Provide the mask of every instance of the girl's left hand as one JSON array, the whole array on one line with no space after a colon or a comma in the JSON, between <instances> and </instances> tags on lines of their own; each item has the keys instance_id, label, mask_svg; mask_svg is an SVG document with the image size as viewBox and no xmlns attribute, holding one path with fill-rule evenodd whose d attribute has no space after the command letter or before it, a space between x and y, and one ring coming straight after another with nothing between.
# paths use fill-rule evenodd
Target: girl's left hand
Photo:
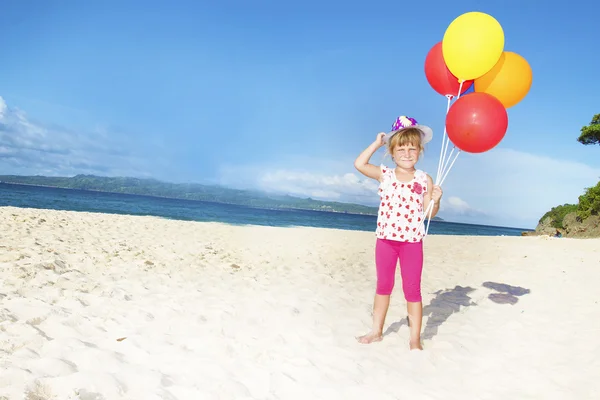
<instances>
[{"instance_id":1,"label":"girl's left hand","mask_svg":"<svg viewBox=\"0 0 600 400\"><path fill-rule=\"evenodd\" d=\"M434 185L432 191L432 195L431 197L434 202L439 203L443 193L441 187L437 185Z\"/></svg>"}]
</instances>

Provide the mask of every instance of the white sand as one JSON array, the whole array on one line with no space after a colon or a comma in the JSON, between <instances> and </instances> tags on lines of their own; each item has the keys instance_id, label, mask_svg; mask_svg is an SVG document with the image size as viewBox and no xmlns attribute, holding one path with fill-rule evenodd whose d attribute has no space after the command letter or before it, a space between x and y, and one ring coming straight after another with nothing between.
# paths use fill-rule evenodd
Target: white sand
<instances>
[{"instance_id":1,"label":"white sand","mask_svg":"<svg viewBox=\"0 0 600 400\"><path fill-rule=\"evenodd\" d=\"M600 392L600 240L555 239L535 237L504 237L500 238L431 236L427 238L423 291L427 314L424 319L424 351L408 352L408 331L399 275L387 322L390 331L382 343L359 345L353 337L368 331L375 282L373 260L374 238L372 233L305 228L235 227L222 224L172 221L155 218L37 210L2 207L0 211L0 399L80 399L85 400L228 399L596 399ZM531 289L514 304L497 304L487 297L496 291L481 286L486 280Z\"/></svg>"}]
</instances>

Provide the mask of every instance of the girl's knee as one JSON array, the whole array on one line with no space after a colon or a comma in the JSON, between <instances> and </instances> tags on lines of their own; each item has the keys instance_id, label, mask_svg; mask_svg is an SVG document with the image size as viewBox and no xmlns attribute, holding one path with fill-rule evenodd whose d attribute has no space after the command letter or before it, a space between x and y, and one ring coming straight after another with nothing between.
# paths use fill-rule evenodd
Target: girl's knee
<instances>
[{"instance_id":1,"label":"girl's knee","mask_svg":"<svg viewBox=\"0 0 600 400\"><path fill-rule=\"evenodd\" d=\"M409 302L421 302L422 298L420 284L420 282L418 283L407 284L403 285L404 296L406 301Z\"/></svg>"},{"instance_id":2,"label":"girl's knee","mask_svg":"<svg viewBox=\"0 0 600 400\"><path fill-rule=\"evenodd\" d=\"M376 294L381 295L391 295L392 292L394 287L394 281L388 281L390 280L384 281L378 280L377 284L376 293Z\"/></svg>"},{"instance_id":3,"label":"girl's knee","mask_svg":"<svg viewBox=\"0 0 600 400\"><path fill-rule=\"evenodd\" d=\"M408 302L422 302L422 297L420 291L416 291L418 292L406 293L405 294L405 300Z\"/></svg>"},{"instance_id":4,"label":"girl's knee","mask_svg":"<svg viewBox=\"0 0 600 400\"><path fill-rule=\"evenodd\" d=\"M396 266L398 261L398 254L394 243L389 242L385 240L378 239L376 247L376 259L377 285L376 294L381 295L390 295L394 287Z\"/></svg>"}]
</instances>

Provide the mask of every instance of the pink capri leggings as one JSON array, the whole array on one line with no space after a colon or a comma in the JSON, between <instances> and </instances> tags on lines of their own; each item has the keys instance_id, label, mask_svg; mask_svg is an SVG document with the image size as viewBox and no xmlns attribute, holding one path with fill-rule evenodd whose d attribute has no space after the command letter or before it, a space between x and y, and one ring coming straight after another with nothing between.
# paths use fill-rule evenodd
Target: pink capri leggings
<instances>
[{"instance_id":1,"label":"pink capri leggings","mask_svg":"<svg viewBox=\"0 0 600 400\"><path fill-rule=\"evenodd\" d=\"M404 242L381 239L377 239L375 254L376 261L377 283L376 293L380 295L390 295L394 287L396 267L399 260L400 266L403 292L407 302L422 302L421 289L421 279L423 263L423 246L422 241L416 242Z\"/></svg>"}]
</instances>

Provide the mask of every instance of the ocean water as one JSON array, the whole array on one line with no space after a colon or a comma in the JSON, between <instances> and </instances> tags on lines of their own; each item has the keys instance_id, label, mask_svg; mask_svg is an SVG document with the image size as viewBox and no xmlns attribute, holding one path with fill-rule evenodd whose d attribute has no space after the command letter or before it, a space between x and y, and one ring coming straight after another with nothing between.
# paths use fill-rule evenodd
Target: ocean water
<instances>
[{"instance_id":1,"label":"ocean water","mask_svg":"<svg viewBox=\"0 0 600 400\"><path fill-rule=\"evenodd\" d=\"M179 220L220 222L239 225L260 225L284 227L295 226L330 228L374 232L376 227L376 216L370 216L316 211L259 209L249 207L209 202L161 198L148 196L121 194L31 186L0 183L0 206L9 206L30 208L107 213L133 215L147 215ZM429 234L492 236L520 236L523 229L458 223L439 221L432 221L429 227Z\"/></svg>"}]
</instances>

